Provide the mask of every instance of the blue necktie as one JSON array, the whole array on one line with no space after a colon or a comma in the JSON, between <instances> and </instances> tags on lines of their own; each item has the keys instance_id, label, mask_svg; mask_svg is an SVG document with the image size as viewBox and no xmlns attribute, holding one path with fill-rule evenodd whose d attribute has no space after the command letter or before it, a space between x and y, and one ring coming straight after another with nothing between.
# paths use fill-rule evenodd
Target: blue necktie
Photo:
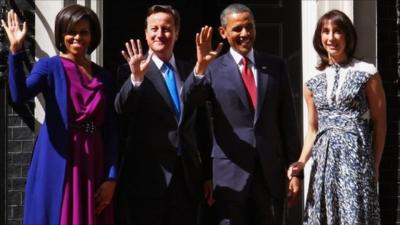
<instances>
[{"instance_id":1,"label":"blue necktie","mask_svg":"<svg viewBox=\"0 0 400 225\"><path fill-rule=\"evenodd\" d=\"M180 100L177 88L175 79L175 75L174 70L171 64L167 63L164 63L165 73L165 78L166 84L168 88L170 95L171 98L174 104L176 115L179 120L180 117Z\"/></svg>"}]
</instances>

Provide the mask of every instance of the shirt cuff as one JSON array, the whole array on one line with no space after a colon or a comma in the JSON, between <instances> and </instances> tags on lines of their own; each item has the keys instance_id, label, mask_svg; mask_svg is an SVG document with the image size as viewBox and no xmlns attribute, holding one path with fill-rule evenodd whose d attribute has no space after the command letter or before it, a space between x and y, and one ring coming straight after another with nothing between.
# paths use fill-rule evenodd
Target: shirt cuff
<instances>
[{"instance_id":1,"label":"shirt cuff","mask_svg":"<svg viewBox=\"0 0 400 225\"><path fill-rule=\"evenodd\" d=\"M197 74L195 70L195 68L193 71L194 77L198 79L202 79L205 75L206 74Z\"/></svg>"},{"instance_id":2,"label":"shirt cuff","mask_svg":"<svg viewBox=\"0 0 400 225\"><path fill-rule=\"evenodd\" d=\"M132 76L133 78L132 73L130 77L131 77L131 82L134 87L138 87L142 84L143 80L133 80Z\"/></svg>"}]
</instances>

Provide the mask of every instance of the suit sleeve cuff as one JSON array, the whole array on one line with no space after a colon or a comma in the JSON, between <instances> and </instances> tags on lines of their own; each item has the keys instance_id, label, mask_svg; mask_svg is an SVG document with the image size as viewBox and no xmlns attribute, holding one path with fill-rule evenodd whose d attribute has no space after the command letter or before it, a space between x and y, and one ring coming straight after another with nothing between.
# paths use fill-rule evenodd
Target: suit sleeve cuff
<instances>
[{"instance_id":1,"label":"suit sleeve cuff","mask_svg":"<svg viewBox=\"0 0 400 225\"><path fill-rule=\"evenodd\" d=\"M131 77L130 75L131 79L130 77L131 82L134 87L140 87L141 83L142 85L143 80L136 80L132 79L132 74L131 73Z\"/></svg>"},{"instance_id":2,"label":"suit sleeve cuff","mask_svg":"<svg viewBox=\"0 0 400 225\"><path fill-rule=\"evenodd\" d=\"M193 74L196 79L201 79L205 77L205 74L197 74L195 70L193 70Z\"/></svg>"},{"instance_id":3,"label":"suit sleeve cuff","mask_svg":"<svg viewBox=\"0 0 400 225\"><path fill-rule=\"evenodd\" d=\"M22 60L25 56L25 51L23 50L21 50L15 53L13 53L9 52L9 62L11 58L12 58L17 61L20 60Z\"/></svg>"},{"instance_id":4,"label":"suit sleeve cuff","mask_svg":"<svg viewBox=\"0 0 400 225\"><path fill-rule=\"evenodd\" d=\"M114 165L110 167L108 173L107 180L117 180L118 174L117 169L115 165Z\"/></svg>"}]
</instances>

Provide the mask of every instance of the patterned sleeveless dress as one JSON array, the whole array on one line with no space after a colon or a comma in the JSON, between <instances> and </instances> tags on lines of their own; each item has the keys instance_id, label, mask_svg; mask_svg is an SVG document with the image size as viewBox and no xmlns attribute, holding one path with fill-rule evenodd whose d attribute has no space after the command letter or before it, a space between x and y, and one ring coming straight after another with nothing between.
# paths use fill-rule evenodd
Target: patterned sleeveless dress
<instances>
[{"instance_id":1,"label":"patterned sleeveless dress","mask_svg":"<svg viewBox=\"0 0 400 225\"><path fill-rule=\"evenodd\" d=\"M323 71L306 82L306 87L312 92L318 115L318 133L312 151L313 164L311 170L310 182L303 224L312 225L326 224L331 225L373 225L380 224L379 207L376 183L374 179L373 154L371 143L371 131L369 121L369 112L368 103L365 93L366 82L377 72L374 65L353 59L349 65L339 68L339 80L336 91L332 95L335 71L332 67L328 67Z\"/></svg>"}]
</instances>

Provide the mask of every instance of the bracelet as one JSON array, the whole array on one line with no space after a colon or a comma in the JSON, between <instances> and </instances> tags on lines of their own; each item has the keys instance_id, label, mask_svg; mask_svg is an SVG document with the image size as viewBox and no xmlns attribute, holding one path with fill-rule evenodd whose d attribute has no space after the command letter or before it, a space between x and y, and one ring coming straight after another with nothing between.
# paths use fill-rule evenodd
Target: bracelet
<instances>
[{"instance_id":1,"label":"bracelet","mask_svg":"<svg viewBox=\"0 0 400 225\"><path fill-rule=\"evenodd\" d=\"M292 177L296 177L302 180L304 177L304 172L302 171L296 174L293 174Z\"/></svg>"}]
</instances>

